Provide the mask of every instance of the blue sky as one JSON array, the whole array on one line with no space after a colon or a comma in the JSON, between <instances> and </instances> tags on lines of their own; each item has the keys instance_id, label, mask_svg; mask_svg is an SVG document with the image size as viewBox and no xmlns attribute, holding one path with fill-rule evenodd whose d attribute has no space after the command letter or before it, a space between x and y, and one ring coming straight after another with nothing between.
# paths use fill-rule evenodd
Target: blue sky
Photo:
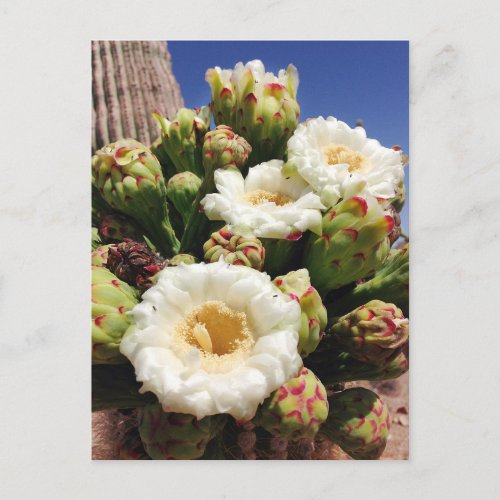
<instances>
[{"instance_id":1,"label":"blue sky","mask_svg":"<svg viewBox=\"0 0 500 500\"><path fill-rule=\"evenodd\" d=\"M300 121L310 118L332 115L354 127L358 118L363 119L368 136L377 139L385 146L400 145L407 153L409 140L408 93L408 43L403 41L393 42L343 42L327 41L295 42L253 41L169 41L168 46L172 57L174 74L179 82L186 107L193 107L207 104L210 100L210 89L204 78L206 69L217 65L223 68L232 68L239 61L246 62L253 59L262 59L267 71L277 72L292 62L298 69L300 81L298 92L298 99L301 110ZM408 200L402 212L402 228L408 232ZM406 182L408 188L408 170Z\"/></svg>"}]
</instances>

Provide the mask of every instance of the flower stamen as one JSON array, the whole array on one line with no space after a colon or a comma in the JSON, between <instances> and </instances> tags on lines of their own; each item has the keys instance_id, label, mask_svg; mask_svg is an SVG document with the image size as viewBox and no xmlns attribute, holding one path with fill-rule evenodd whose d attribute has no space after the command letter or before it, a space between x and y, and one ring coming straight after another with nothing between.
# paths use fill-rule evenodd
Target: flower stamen
<instances>
[{"instance_id":1,"label":"flower stamen","mask_svg":"<svg viewBox=\"0 0 500 500\"><path fill-rule=\"evenodd\" d=\"M200 348L202 353L205 357L222 356L238 352L249 350L254 342L253 336L247 325L247 318L245 313L232 310L223 301L208 301L195 308L177 325L176 329L179 336L186 344Z\"/></svg>"},{"instance_id":2,"label":"flower stamen","mask_svg":"<svg viewBox=\"0 0 500 500\"><path fill-rule=\"evenodd\" d=\"M204 323L197 323L193 329L193 334L198 343L203 350L209 353L213 353L212 341L208 331Z\"/></svg>"},{"instance_id":3,"label":"flower stamen","mask_svg":"<svg viewBox=\"0 0 500 500\"><path fill-rule=\"evenodd\" d=\"M279 206L289 205L287 204L293 203L293 199L283 194L276 192L270 192L262 189L258 189L245 194L245 199L250 205L257 206L267 202L272 202Z\"/></svg>"},{"instance_id":4,"label":"flower stamen","mask_svg":"<svg viewBox=\"0 0 500 500\"><path fill-rule=\"evenodd\" d=\"M359 172L365 173L371 170L371 166L369 161L362 153L355 151L344 145L338 145L330 144L322 148L323 155L325 160L328 165L333 166L341 164L345 164L349 165L348 169L350 173Z\"/></svg>"}]
</instances>

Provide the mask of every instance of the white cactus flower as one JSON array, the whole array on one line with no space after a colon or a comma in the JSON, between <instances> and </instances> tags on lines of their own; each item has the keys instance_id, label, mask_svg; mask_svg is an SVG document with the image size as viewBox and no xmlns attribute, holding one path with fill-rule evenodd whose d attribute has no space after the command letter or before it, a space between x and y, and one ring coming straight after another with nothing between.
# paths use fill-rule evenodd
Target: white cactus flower
<instances>
[{"instance_id":1,"label":"white cactus flower","mask_svg":"<svg viewBox=\"0 0 500 500\"><path fill-rule=\"evenodd\" d=\"M403 183L404 171L401 151L383 147L377 140L367 138L364 128L358 127L352 129L345 123L330 116L326 120L321 117L301 123L288 142L288 160L284 171L290 174L297 173L318 193L323 204L329 208L343 198L347 198L360 194L369 194L377 198L390 199L396 195L396 189Z\"/></svg>"},{"instance_id":2,"label":"white cactus flower","mask_svg":"<svg viewBox=\"0 0 500 500\"><path fill-rule=\"evenodd\" d=\"M262 89L264 85L271 84L278 84L287 88L293 98L296 97L299 79L297 70L295 66L290 64L287 69L281 69L277 76L270 72L266 72L262 60L252 60L243 65L242 61L238 63L232 71L216 69L222 72L228 71L239 95L244 97L244 90L243 86L245 81L244 75L245 71L251 70L255 84L255 90L259 98L262 94Z\"/></svg>"},{"instance_id":3,"label":"white cactus flower","mask_svg":"<svg viewBox=\"0 0 500 500\"><path fill-rule=\"evenodd\" d=\"M254 416L259 404L275 390L298 373L303 364L297 350L300 321L300 307L296 301L289 297L272 284L268 275L247 267L230 265L222 261L210 264L195 264L164 268L158 275L158 283L144 293L142 302L133 308L131 313L134 323L127 331L121 342L120 350L131 362L135 368L137 380L143 383L141 392L151 391L157 396L165 412L192 413L199 419L209 415L226 413L241 421L249 420Z\"/></svg>"},{"instance_id":4,"label":"white cactus flower","mask_svg":"<svg viewBox=\"0 0 500 500\"><path fill-rule=\"evenodd\" d=\"M218 193L208 194L201 203L209 220L224 220L238 234L280 239L298 239L305 231L309 230L321 235L321 209L325 208L321 203L319 198L308 184L297 175L286 179L282 174L283 161L272 160L250 168L246 179L239 171L219 169L215 171L215 181Z\"/></svg>"}]
</instances>

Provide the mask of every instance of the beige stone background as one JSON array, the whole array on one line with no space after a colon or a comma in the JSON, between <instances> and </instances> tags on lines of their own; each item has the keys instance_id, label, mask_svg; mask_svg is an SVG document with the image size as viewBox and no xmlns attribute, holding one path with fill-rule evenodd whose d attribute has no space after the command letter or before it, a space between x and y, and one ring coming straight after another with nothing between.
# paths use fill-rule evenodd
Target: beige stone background
<instances>
[{"instance_id":1,"label":"beige stone background","mask_svg":"<svg viewBox=\"0 0 500 500\"><path fill-rule=\"evenodd\" d=\"M222 1L213 5L201 0L187 2L112 0L39 1L3 0L0 9L2 41L2 119L0 125L4 155L0 202L0 224L2 228L0 382L2 446L0 455L1 497L10 500L55 499L94 500L151 498L221 500L323 500L360 498L414 500L447 498L493 500L499 498L500 428L493 417L499 414L500 338L493 313L498 306L500 235L498 222L500 174L498 144L500 66L498 62L500 3L490 0L480 2L368 0L349 2L286 0ZM89 271L81 267L88 257L90 185L88 164L91 116L90 40L162 40L166 39L273 40L410 40L410 138L412 165L411 231L413 248L411 274L412 346L411 405L411 455L408 461L341 461L333 468L330 462L182 462L90 461Z\"/></svg>"}]
</instances>

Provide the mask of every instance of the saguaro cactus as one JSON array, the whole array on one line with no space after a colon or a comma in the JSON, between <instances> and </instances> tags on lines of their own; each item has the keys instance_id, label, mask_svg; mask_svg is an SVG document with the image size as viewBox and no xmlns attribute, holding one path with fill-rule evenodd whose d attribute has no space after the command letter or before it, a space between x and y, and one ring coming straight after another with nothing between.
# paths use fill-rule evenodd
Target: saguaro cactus
<instances>
[{"instance_id":1,"label":"saguaro cactus","mask_svg":"<svg viewBox=\"0 0 500 500\"><path fill-rule=\"evenodd\" d=\"M92 148L93 152L111 142L124 138L133 138L149 146L158 137L158 126L150 113L155 109L167 116L171 116L184 105L179 86L172 72L171 58L165 42L157 41L92 41L92 85L93 107Z\"/></svg>"}]
</instances>

